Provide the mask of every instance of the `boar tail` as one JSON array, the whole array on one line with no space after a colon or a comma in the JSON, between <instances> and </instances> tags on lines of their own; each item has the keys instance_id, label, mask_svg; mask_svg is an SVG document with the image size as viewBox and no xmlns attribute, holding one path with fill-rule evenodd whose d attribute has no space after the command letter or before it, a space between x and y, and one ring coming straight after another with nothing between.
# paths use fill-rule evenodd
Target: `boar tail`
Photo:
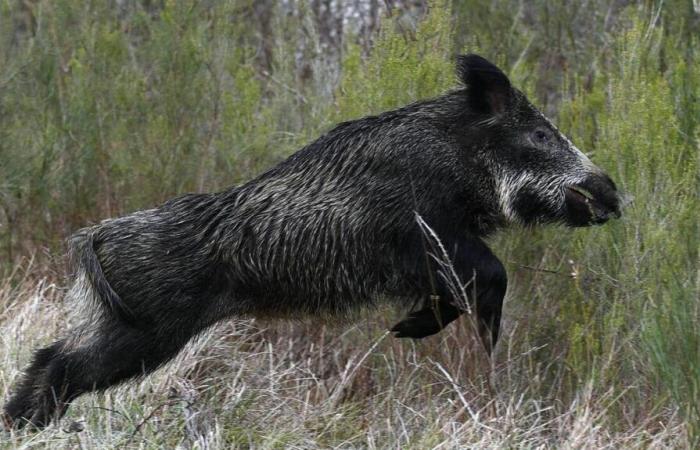
<instances>
[{"instance_id":1,"label":"boar tail","mask_svg":"<svg viewBox=\"0 0 700 450\"><path fill-rule=\"evenodd\" d=\"M90 298L105 312L132 326L136 324L135 315L114 290L106 278L95 250L95 237L96 231L93 227L81 230L72 237L70 243L73 266L76 271L76 278L74 289L80 296Z\"/></svg>"}]
</instances>

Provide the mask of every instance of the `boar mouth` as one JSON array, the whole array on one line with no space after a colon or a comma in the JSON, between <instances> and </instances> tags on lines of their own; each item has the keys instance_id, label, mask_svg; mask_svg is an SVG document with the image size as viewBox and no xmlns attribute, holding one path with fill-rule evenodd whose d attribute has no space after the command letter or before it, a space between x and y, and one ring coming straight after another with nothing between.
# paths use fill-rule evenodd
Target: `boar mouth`
<instances>
[{"instance_id":1,"label":"boar mouth","mask_svg":"<svg viewBox=\"0 0 700 450\"><path fill-rule=\"evenodd\" d=\"M569 213L567 218L569 223L574 226L582 226L594 224L601 224L606 222L611 218L620 218L620 212L617 206L609 204L595 195L589 190L579 185L570 185L565 187L565 201Z\"/></svg>"}]
</instances>

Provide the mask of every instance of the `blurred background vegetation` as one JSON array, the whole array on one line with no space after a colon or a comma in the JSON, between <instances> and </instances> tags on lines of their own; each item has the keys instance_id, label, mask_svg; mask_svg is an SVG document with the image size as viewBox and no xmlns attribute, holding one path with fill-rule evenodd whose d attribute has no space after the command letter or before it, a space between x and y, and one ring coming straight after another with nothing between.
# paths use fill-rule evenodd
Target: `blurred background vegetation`
<instances>
[{"instance_id":1,"label":"blurred background vegetation","mask_svg":"<svg viewBox=\"0 0 700 450\"><path fill-rule=\"evenodd\" d=\"M496 253L505 261L511 278L505 321L511 337L499 353L521 351L527 356L510 365L500 387L547 402L553 410L568 408L584 388L604 403L600 415L611 428L643 427L651 436L660 417L681 419L690 446L700 444L700 167L700 4L693 0L531 0L385 0L241 0L219 1L95 0L0 0L0 273L12 285L17 269L33 258L40 272L63 272L62 243L74 230L102 219L153 206L180 193L219 190L250 179L338 123L436 95L456 85L452 58L460 52L477 52L498 63L537 104L634 198L621 220L598 228L572 231L559 228L509 231L492 241Z\"/></svg>"}]
</instances>

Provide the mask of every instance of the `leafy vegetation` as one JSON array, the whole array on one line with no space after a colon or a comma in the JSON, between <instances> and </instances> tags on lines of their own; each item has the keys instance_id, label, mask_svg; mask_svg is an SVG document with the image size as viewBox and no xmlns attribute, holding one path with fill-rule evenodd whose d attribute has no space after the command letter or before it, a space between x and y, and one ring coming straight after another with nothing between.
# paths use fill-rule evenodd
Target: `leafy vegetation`
<instances>
[{"instance_id":1,"label":"leafy vegetation","mask_svg":"<svg viewBox=\"0 0 700 450\"><path fill-rule=\"evenodd\" d=\"M251 178L337 123L439 94L455 85L452 56L459 51L477 51L498 62L558 123L633 198L621 220L597 228L576 230L557 228L509 231L493 240L494 252L505 261L511 278L505 315L506 335L491 363L483 356L465 320L442 335L415 343L391 340L383 332L396 314L385 310L350 328L231 321L203 337L167 368L140 384L80 400L61 427L34 435L16 432L0 445L34 447L162 448L179 446L197 448L460 447L489 448L697 447L700 443L700 165L700 14L689 0L615 2L520 2L516 0L435 2L410 27L398 7L385 16L371 46L348 31L337 61L328 60L314 10L305 2L273 5L269 35L261 36L251 15L256 2L131 2L9 1L0 1L0 261L1 391L5 394L31 349L65 329L66 313L78 308L61 303L63 261L46 257L63 253L62 240L80 226L155 204L182 192L216 190ZM272 59L261 63L261 38ZM85 432L61 431L80 424Z\"/></svg>"}]
</instances>

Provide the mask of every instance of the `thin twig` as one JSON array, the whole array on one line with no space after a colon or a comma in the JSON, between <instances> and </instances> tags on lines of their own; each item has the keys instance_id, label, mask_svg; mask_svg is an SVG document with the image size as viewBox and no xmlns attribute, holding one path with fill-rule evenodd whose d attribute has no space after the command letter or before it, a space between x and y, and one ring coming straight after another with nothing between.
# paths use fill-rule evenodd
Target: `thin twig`
<instances>
[{"instance_id":1,"label":"thin twig","mask_svg":"<svg viewBox=\"0 0 700 450\"><path fill-rule=\"evenodd\" d=\"M514 264L519 267L519 268L537 272L541 272L546 273L562 276L569 278L573 278L573 276L569 274L565 274L560 271L548 269L539 268L520 264L516 263L512 261L507 261L511 264Z\"/></svg>"},{"instance_id":2,"label":"thin twig","mask_svg":"<svg viewBox=\"0 0 700 450\"><path fill-rule=\"evenodd\" d=\"M110 408L98 406L92 406L89 408L94 409L101 410L105 411L122 416L123 418L128 419L128 416L122 412Z\"/></svg>"},{"instance_id":3,"label":"thin twig","mask_svg":"<svg viewBox=\"0 0 700 450\"><path fill-rule=\"evenodd\" d=\"M130 444L141 429L150 419L154 417L157 412L164 407L173 405L175 401L179 401L179 399L175 400L171 399L161 403L157 406L137 424L134 430L129 438L124 444L121 448L126 448Z\"/></svg>"}]
</instances>

